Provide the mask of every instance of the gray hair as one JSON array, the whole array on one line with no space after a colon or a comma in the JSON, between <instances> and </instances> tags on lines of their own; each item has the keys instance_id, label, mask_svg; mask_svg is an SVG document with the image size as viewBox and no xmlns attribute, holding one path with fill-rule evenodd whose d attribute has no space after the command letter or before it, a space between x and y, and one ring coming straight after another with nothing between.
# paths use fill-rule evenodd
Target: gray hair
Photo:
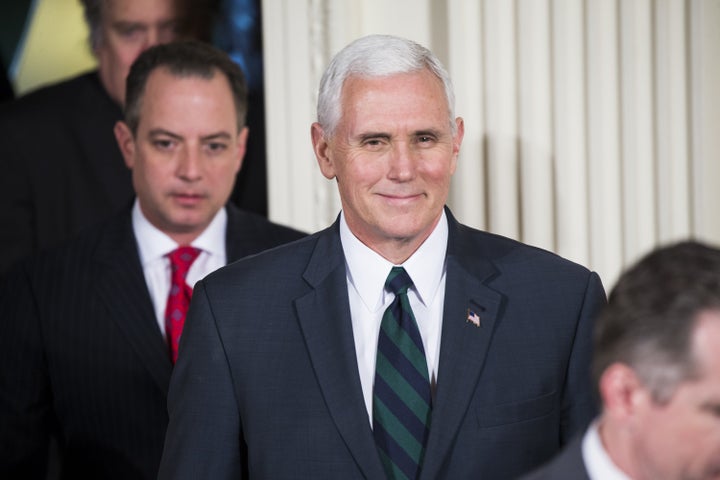
<instances>
[{"instance_id":1,"label":"gray hair","mask_svg":"<svg viewBox=\"0 0 720 480\"><path fill-rule=\"evenodd\" d=\"M457 129L454 110L455 98L452 82L447 72L441 63L431 51L415 42L395 36L385 35L369 35L354 41L337 53L328 66L321 80L318 98L317 113L318 121L327 136L332 136L341 118L341 96L343 85L348 78L353 76L364 77L382 77L405 73L411 73L426 69L436 76L443 84L448 110L448 115L451 131L455 134Z\"/></svg>"},{"instance_id":2,"label":"gray hair","mask_svg":"<svg viewBox=\"0 0 720 480\"><path fill-rule=\"evenodd\" d=\"M693 334L699 314L709 311L720 311L720 251L697 242L687 241L656 250L647 255L622 275L610 295L608 303L596 321L594 337L593 377L597 386L603 372L612 364L618 362L630 366L658 404L668 403L680 382L691 380L701 374L692 347Z\"/></svg>"}]
</instances>

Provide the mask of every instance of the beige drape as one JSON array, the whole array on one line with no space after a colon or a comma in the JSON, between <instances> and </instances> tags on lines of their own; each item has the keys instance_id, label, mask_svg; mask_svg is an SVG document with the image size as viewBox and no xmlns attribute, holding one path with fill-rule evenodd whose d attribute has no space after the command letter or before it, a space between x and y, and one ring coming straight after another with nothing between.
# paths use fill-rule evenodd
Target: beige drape
<instances>
[{"instance_id":1,"label":"beige drape","mask_svg":"<svg viewBox=\"0 0 720 480\"><path fill-rule=\"evenodd\" d=\"M354 38L369 33L391 33L411 38L431 48L444 61L455 82L458 114L466 120L466 135L449 203L460 221L554 251L597 270L610 287L623 267L656 245L691 236L720 244L720 124L720 0L263 0L263 15L270 192L270 216L275 220L312 231L330 224L340 208L335 185L320 176L311 149L309 126L315 117L316 90L321 72L331 55Z\"/></svg>"}]
</instances>

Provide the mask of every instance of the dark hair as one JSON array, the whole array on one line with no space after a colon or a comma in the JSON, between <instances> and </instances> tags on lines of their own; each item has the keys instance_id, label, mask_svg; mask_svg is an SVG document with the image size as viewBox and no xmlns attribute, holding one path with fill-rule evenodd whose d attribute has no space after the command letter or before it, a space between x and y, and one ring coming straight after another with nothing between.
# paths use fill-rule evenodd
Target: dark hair
<instances>
[{"instance_id":1,"label":"dark hair","mask_svg":"<svg viewBox=\"0 0 720 480\"><path fill-rule=\"evenodd\" d=\"M191 77L197 77L210 80L218 73L222 75L227 79L232 92L237 116L237 123L238 131L244 127L248 105L247 100L247 87L245 78L239 66L230 59L227 54L208 44L195 41L186 41L154 46L141 54L132 65L126 83L125 122L134 134L137 130L144 91L150 74L155 70L162 68L178 78Z\"/></svg>"},{"instance_id":2,"label":"dark hair","mask_svg":"<svg viewBox=\"0 0 720 480\"><path fill-rule=\"evenodd\" d=\"M212 26L218 14L220 6L220 0L174 0L178 15L178 32L181 36L206 41L211 39ZM102 22L104 13L110 1L123 1L121 0L79 0L83 7L84 16L90 32L89 39L90 46L94 50L99 46L102 39Z\"/></svg>"},{"instance_id":3,"label":"dark hair","mask_svg":"<svg viewBox=\"0 0 720 480\"><path fill-rule=\"evenodd\" d=\"M84 12L84 16L90 32L89 40L92 50L96 49L99 44L102 37L101 32L103 11L108 0L79 0L82 4Z\"/></svg>"},{"instance_id":4,"label":"dark hair","mask_svg":"<svg viewBox=\"0 0 720 480\"><path fill-rule=\"evenodd\" d=\"M658 404L667 402L680 382L690 379L698 374L691 347L692 335L699 313L710 310L720 310L720 250L690 240L655 250L623 274L610 294L608 303L595 324L593 374L596 386L605 369L615 362L621 362L631 367Z\"/></svg>"}]
</instances>

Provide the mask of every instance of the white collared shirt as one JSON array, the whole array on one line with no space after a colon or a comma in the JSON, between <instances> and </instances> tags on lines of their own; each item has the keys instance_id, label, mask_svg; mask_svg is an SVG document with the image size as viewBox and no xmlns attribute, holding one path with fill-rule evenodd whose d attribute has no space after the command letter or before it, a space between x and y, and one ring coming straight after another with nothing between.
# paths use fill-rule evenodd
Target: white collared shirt
<instances>
[{"instance_id":1,"label":"white collared shirt","mask_svg":"<svg viewBox=\"0 0 720 480\"><path fill-rule=\"evenodd\" d=\"M132 211L132 226L138 246L139 256L159 327L165 337L165 311L171 283L171 272L170 261L167 255L179 246L176 242L149 222L142 212L136 198ZM192 264L187 274L186 281L189 286L194 287L195 283L210 273L223 266L227 263L226 254L226 239L227 213L224 208L219 210L209 225L190 245L202 251Z\"/></svg>"},{"instance_id":2,"label":"white collared shirt","mask_svg":"<svg viewBox=\"0 0 720 480\"><path fill-rule=\"evenodd\" d=\"M366 246L354 236L347 225L343 213L340 222L340 235L346 263L348 291L357 361L366 409L372 425L372 398L378 337L383 314L395 297L384 289L386 278L394 265ZM445 288L445 261L448 237L448 224L444 210L442 216L435 229L413 255L402 264L415 285L407 293L423 341L433 395L437 378Z\"/></svg>"},{"instance_id":3,"label":"white collared shirt","mask_svg":"<svg viewBox=\"0 0 720 480\"><path fill-rule=\"evenodd\" d=\"M598 428L598 422L596 419L587 430L583 438L582 445L582 455L585 466L591 480L633 480L623 472L615 465L602 444Z\"/></svg>"}]
</instances>

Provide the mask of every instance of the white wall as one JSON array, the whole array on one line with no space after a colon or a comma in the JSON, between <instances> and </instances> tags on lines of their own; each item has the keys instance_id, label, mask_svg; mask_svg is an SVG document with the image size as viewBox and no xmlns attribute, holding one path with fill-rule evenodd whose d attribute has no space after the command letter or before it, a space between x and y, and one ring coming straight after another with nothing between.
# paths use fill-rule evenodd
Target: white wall
<instances>
[{"instance_id":1,"label":"white wall","mask_svg":"<svg viewBox=\"0 0 720 480\"><path fill-rule=\"evenodd\" d=\"M691 236L720 244L720 215L715 214L720 198L720 1L714 0L263 0L263 17L268 129L270 217L309 231L325 227L334 220L340 208L335 185L321 177L312 153L309 130L315 115L316 89L325 64L336 51L353 39L369 33L394 33L420 42L435 52L449 69L456 85L457 113L465 118L466 134L449 203L458 218L466 223L546 248L597 270L609 288L623 267L656 245Z\"/></svg>"}]
</instances>

